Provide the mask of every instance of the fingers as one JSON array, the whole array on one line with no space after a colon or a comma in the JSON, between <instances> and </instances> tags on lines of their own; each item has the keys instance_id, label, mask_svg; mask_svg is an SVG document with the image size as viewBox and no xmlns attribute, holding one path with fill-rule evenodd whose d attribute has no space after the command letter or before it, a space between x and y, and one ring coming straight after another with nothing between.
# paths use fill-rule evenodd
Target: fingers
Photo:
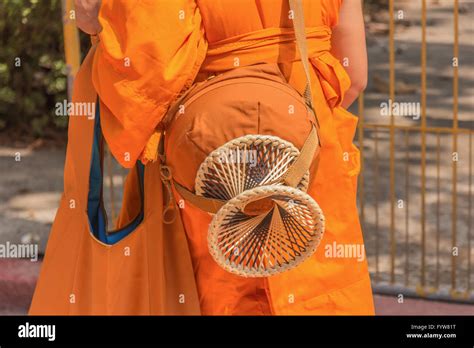
<instances>
[{"instance_id":1,"label":"fingers","mask_svg":"<svg viewBox=\"0 0 474 348\"><path fill-rule=\"evenodd\" d=\"M98 19L98 15L100 8L101 0L75 0L76 22L77 27L84 32L90 35L97 35L102 29L102 28Z\"/></svg>"}]
</instances>

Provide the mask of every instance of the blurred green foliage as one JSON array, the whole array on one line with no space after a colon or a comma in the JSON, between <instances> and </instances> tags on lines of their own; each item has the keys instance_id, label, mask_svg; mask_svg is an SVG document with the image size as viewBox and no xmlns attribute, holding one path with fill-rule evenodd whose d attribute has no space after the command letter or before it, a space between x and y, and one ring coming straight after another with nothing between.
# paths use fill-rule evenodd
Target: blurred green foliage
<instances>
[{"instance_id":1,"label":"blurred green foliage","mask_svg":"<svg viewBox=\"0 0 474 348\"><path fill-rule=\"evenodd\" d=\"M0 131L7 131L11 129L17 129L24 133L41 137L47 129L61 129L66 127L68 118L54 116L54 109L56 102L62 102L66 97L67 80L66 75L66 65L64 60L62 22L61 0L0 0ZM88 44L86 38L82 38L85 48Z\"/></svg>"}]
</instances>

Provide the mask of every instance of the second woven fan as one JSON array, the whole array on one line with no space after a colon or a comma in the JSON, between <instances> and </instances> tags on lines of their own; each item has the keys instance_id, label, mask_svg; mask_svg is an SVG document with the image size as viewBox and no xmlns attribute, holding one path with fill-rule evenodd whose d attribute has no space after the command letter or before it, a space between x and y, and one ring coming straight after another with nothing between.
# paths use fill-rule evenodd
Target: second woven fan
<instances>
[{"instance_id":1,"label":"second woven fan","mask_svg":"<svg viewBox=\"0 0 474 348\"><path fill-rule=\"evenodd\" d=\"M208 244L210 253L219 265L228 271L246 277L259 277L272 275L293 268L313 254L320 242L324 229L324 217L317 203L305 192L308 187L309 172L306 173L296 188L285 186L283 182L284 175L300 154L299 150L291 143L275 136L259 135L247 135L228 142L211 153L201 165L196 178L195 190L197 195L229 201L217 213L212 220L208 233Z\"/></svg>"}]
</instances>

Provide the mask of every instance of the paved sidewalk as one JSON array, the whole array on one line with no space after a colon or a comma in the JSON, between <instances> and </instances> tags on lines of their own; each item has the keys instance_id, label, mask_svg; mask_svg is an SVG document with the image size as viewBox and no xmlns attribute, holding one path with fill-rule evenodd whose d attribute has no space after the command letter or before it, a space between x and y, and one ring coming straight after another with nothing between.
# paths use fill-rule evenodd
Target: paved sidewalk
<instances>
[{"instance_id":1,"label":"paved sidewalk","mask_svg":"<svg viewBox=\"0 0 474 348\"><path fill-rule=\"evenodd\" d=\"M41 265L41 261L33 262L29 260L9 259L0 259L0 315L9 315L26 314L28 310L34 290L34 289Z\"/></svg>"},{"instance_id":2,"label":"paved sidewalk","mask_svg":"<svg viewBox=\"0 0 474 348\"><path fill-rule=\"evenodd\" d=\"M474 305L461 304L446 302L409 298L405 297L404 302L401 304L397 302L397 297L390 296L374 295L374 299L377 315L474 315Z\"/></svg>"},{"instance_id":3,"label":"paved sidewalk","mask_svg":"<svg viewBox=\"0 0 474 348\"><path fill-rule=\"evenodd\" d=\"M36 262L32 262L28 260L8 259L0 259L0 315L23 315L27 313L41 265L41 261ZM405 298L404 304L399 304L396 297L389 296L375 295L374 298L377 315L474 315L474 305L460 304L408 298Z\"/></svg>"}]
</instances>

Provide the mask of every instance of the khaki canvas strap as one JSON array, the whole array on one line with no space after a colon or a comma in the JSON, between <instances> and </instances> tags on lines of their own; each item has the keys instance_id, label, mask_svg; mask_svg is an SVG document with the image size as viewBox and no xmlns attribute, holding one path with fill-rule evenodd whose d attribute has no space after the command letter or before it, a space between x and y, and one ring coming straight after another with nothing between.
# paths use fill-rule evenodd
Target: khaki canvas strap
<instances>
[{"instance_id":1,"label":"khaki canvas strap","mask_svg":"<svg viewBox=\"0 0 474 348\"><path fill-rule=\"evenodd\" d=\"M304 145L298 158L289 169L285 176L284 182L288 185L294 187L298 184L305 173L308 170L315 155L319 154L320 148L320 141L318 132L319 128L319 121L313 105L309 60L307 47L306 32L304 19L303 0L289 0L289 5L290 9L293 13L293 24L296 41L305 75L306 83L303 95L308 110L314 117L317 129L313 128ZM317 168L319 163L316 163L316 172ZM317 162L320 162L318 157Z\"/></svg>"},{"instance_id":2,"label":"khaki canvas strap","mask_svg":"<svg viewBox=\"0 0 474 348\"><path fill-rule=\"evenodd\" d=\"M227 201L197 195L193 193L175 181L174 182L174 186L176 190L181 196L182 198L200 209L209 213L215 214Z\"/></svg>"},{"instance_id":3,"label":"khaki canvas strap","mask_svg":"<svg viewBox=\"0 0 474 348\"><path fill-rule=\"evenodd\" d=\"M292 187L296 187L301 181L301 180L309 168L315 155L319 154L320 147L319 146L319 141L316 128L313 126L310 133L306 139L298 157L293 164L289 167L287 171L283 177L283 182L287 185Z\"/></svg>"},{"instance_id":4,"label":"khaki canvas strap","mask_svg":"<svg viewBox=\"0 0 474 348\"><path fill-rule=\"evenodd\" d=\"M303 5L302 0L289 0L290 9L293 13L293 24L297 46L300 54L300 58L302 63L306 79L306 83L303 95L304 99L309 111L312 113L316 121L318 128L319 126L319 122L315 111L313 106L312 91L310 73L309 60L307 47L306 32L304 20L304 16Z\"/></svg>"}]
</instances>

